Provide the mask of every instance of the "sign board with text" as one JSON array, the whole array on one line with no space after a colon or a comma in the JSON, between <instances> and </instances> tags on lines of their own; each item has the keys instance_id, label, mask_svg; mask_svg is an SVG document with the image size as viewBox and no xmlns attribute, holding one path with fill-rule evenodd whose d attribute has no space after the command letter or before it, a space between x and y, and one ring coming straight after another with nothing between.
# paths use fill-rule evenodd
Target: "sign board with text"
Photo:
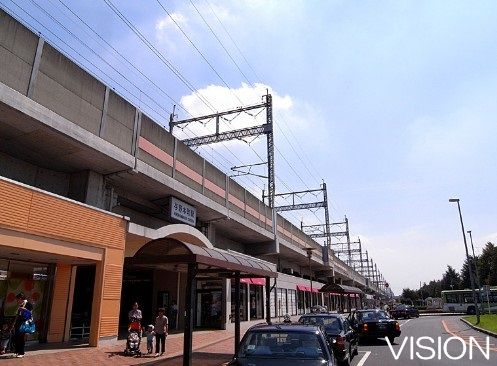
<instances>
[{"instance_id":1,"label":"sign board with text","mask_svg":"<svg viewBox=\"0 0 497 366\"><path fill-rule=\"evenodd\" d=\"M170 197L170 213L171 219L177 220L190 225L195 226L196 222L196 208L174 197Z\"/></svg>"}]
</instances>

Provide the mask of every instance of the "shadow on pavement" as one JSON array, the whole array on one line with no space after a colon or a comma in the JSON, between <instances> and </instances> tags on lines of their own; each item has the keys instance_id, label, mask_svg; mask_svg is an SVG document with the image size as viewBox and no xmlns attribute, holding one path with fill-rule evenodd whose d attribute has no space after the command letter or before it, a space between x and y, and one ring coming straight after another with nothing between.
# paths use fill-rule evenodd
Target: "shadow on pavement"
<instances>
[{"instance_id":1,"label":"shadow on pavement","mask_svg":"<svg viewBox=\"0 0 497 366\"><path fill-rule=\"evenodd\" d=\"M233 354L219 353L193 352L192 357L192 364L202 366L218 366L223 365L227 363L232 360ZM155 365L178 366L182 366L183 356L182 356L171 357L173 358L157 357L158 358L152 357L150 362L141 362L135 364L137 365ZM145 357L144 355L141 359L143 360Z\"/></svg>"}]
</instances>

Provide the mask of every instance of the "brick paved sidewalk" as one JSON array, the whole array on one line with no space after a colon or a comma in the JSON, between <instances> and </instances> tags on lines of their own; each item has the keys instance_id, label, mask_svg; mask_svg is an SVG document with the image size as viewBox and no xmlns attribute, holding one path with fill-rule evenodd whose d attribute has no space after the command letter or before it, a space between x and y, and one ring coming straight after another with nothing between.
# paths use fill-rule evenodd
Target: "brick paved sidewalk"
<instances>
[{"instance_id":1,"label":"brick paved sidewalk","mask_svg":"<svg viewBox=\"0 0 497 366\"><path fill-rule=\"evenodd\" d=\"M93 366L102 364L111 365L155 365L178 366L182 365L183 345L183 333L168 335L166 342L166 355L157 358L150 355L145 355L141 357L124 357L125 340L121 340L112 345L102 346L98 348L91 347L75 348L49 348L30 351L28 347L25 358L11 358L12 354L0 356L2 365L27 365L40 364L53 366L58 365L74 365ZM210 366L223 365L231 360L234 350L234 330L216 330L214 331L196 331L193 335L193 365ZM146 351L146 339L144 338L141 344L142 351ZM246 328L242 327L242 336ZM67 347L67 345L61 345L61 347Z\"/></svg>"}]
</instances>

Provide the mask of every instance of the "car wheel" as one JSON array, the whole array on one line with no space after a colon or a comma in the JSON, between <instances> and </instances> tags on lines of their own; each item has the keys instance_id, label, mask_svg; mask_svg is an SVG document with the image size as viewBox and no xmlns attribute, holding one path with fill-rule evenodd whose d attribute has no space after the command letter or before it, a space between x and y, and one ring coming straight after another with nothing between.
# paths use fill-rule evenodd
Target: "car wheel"
<instances>
[{"instance_id":1,"label":"car wheel","mask_svg":"<svg viewBox=\"0 0 497 366\"><path fill-rule=\"evenodd\" d=\"M469 308L468 306L467 313L467 314L471 315L475 315L476 314L476 310L474 306L470 306Z\"/></svg>"},{"instance_id":2,"label":"car wheel","mask_svg":"<svg viewBox=\"0 0 497 366\"><path fill-rule=\"evenodd\" d=\"M393 346L395 338L394 336L388 336L388 338L390 342L390 344L392 344Z\"/></svg>"}]
</instances>

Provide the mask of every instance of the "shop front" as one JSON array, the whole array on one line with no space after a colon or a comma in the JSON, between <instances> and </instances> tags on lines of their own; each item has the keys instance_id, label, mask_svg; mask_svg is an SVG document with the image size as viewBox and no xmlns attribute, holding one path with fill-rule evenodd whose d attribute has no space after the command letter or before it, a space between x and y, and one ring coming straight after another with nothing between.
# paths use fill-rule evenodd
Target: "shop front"
<instances>
[{"instance_id":1,"label":"shop front","mask_svg":"<svg viewBox=\"0 0 497 366\"><path fill-rule=\"evenodd\" d=\"M37 330L29 339L42 342L66 342L77 335L88 338L90 345L96 346L100 340L117 337L120 291L125 236L127 222L123 217L105 212L47 192L0 177L0 263L0 290L1 308L0 317L7 322L12 321L17 309L15 297L21 291L34 306L33 315Z\"/></svg>"},{"instance_id":2,"label":"shop front","mask_svg":"<svg viewBox=\"0 0 497 366\"><path fill-rule=\"evenodd\" d=\"M241 279L240 282L246 282L249 287L249 298L250 320L264 319L264 297L263 297L265 281L263 278L249 278L245 279Z\"/></svg>"},{"instance_id":3,"label":"shop front","mask_svg":"<svg viewBox=\"0 0 497 366\"><path fill-rule=\"evenodd\" d=\"M223 310L224 299L222 295L225 291L223 284L231 280L233 290L230 301L234 304L233 315L235 326L235 353L240 341L240 324L242 316L247 313L247 298L248 292L243 293L243 289L248 285L241 280L248 278L265 278L266 302L266 319L270 323L270 292L270 279L277 276L275 265L270 263L252 259L244 255L225 251L211 247L204 247L194 244L188 243L169 237L164 237L147 242L132 252L132 256L126 257L126 268L137 268L175 272L181 275L186 291L181 291L181 296L177 299L184 305L180 308L184 309L184 338L183 365L191 365L193 328L199 324L218 324L219 313L225 319L226 314ZM189 235L201 236L201 232L195 233L193 229L189 229Z\"/></svg>"},{"instance_id":4,"label":"shop front","mask_svg":"<svg viewBox=\"0 0 497 366\"><path fill-rule=\"evenodd\" d=\"M16 295L22 291L33 305L33 317L37 325L36 332L28 335L28 340L38 340L42 341L46 340L47 328L46 315L49 309L50 298L49 293L50 288L53 283L53 276L49 276L49 273L53 273L53 265L46 263L38 263L16 260L0 259L0 277L1 323L12 325L15 317L18 305L17 306Z\"/></svg>"},{"instance_id":5,"label":"shop front","mask_svg":"<svg viewBox=\"0 0 497 366\"><path fill-rule=\"evenodd\" d=\"M312 288L306 285L297 285L296 287L299 300L299 311L303 311L303 313L309 312L312 306L317 305L322 305L322 298L319 294L319 288ZM303 304L303 308L301 307Z\"/></svg>"},{"instance_id":6,"label":"shop front","mask_svg":"<svg viewBox=\"0 0 497 366\"><path fill-rule=\"evenodd\" d=\"M361 308L361 297L363 294L362 290L356 287L338 284L334 283L330 283L325 285L321 287L320 292L332 297L331 303L336 305L335 309L340 312L349 312L353 309Z\"/></svg>"},{"instance_id":7,"label":"shop front","mask_svg":"<svg viewBox=\"0 0 497 366\"><path fill-rule=\"evenodd\" d=\"M223 308L225 302L223 296L223 281L219 280L197 280L196 315L195 324L197 328L222 329L223 323Z\"/></svg>"}]
</instances>

